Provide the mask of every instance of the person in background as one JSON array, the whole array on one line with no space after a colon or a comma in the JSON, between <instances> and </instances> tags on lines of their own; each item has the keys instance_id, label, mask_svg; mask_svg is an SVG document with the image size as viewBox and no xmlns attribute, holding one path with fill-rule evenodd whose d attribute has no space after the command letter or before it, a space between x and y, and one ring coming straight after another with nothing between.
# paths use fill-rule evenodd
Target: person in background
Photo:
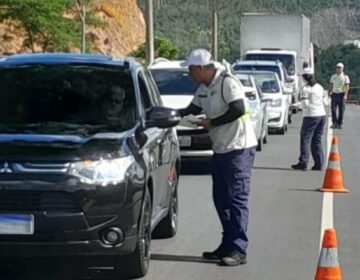
<instances>
[{"instance_id":1,"label":"person in background","mask_svg":"<svg viewBox=\"0 0 360 280\"><path fill-rule=\"evenodd\" d=\"M344 64L340 62L336 66L336 73L331 76L330 85L328 92L331 97L332 127L330 128L337 129L335 128L342 129L344 113L345 109L345 103L348 98L348 95L350 87L350 81L349 76L344 73ZM337 114L337 109L339 109L339 114Z\"/></svg>"},{"instance_id":2,"label":"person in background","mask_svg":"<svg viewBox=\"0 0 360 280\"><path fill-rule=\"evenodd\" d=\"M223 228L223 237L221 243L216 250L203 253L204 259L219 260L221 265L233 266L247 263L246 254L248 243L247 231L249 214L248 203L250 188L251 171L253 166L257 143L255 132L248 112L249 108L244 90L237 78L216 67L210 53L203 49L197 49L191 52L187 62L190 76L200 85L191 104L187 107L179 111L181 116L192 114L197 115L203 110L207 118L198 121L198 125L208 129L214 153L212 161L213 193L213 200Z\"/></svg>"},{"instance_id":3,"label":"person in background","mask_svg":"<svg viewBox=\"0 0 360 280\"><path fill-rule=\"evenodd\" d=\"M314 72L312 68L304 68L302 77L305 83L305 85L300 93L301 107L303 111L303 118L300 136L301 136L300 143L300 155L298 163L291 166L294 169L306 171L309 160L310 149L311 147L311 153L314 160L314 166L310 169L319 171L323 169L324 159L324 155L322 145L322 140L326 118L327 95L322 86L318 83L316 81L314 77Z\"/></svg>"}]
</instances>

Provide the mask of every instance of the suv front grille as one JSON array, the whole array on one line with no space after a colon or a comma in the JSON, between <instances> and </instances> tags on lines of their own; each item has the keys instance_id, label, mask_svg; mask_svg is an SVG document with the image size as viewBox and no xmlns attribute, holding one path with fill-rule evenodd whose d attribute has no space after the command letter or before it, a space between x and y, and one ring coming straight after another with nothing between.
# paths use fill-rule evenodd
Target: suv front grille
<instances>
[{"instance_id":1,"label":"suv front grille","mask_svg":"<svg viewBox=\"0 0 360 280\"><path fill-rule=\"evenodd\" d=\"M0 211L44 211L53 212L57 211L68 212L79 212L80 210L77 204L72 195L64 192L54 192L32 191L17 191L0 191Z\"/></svg>"}]
</instances>

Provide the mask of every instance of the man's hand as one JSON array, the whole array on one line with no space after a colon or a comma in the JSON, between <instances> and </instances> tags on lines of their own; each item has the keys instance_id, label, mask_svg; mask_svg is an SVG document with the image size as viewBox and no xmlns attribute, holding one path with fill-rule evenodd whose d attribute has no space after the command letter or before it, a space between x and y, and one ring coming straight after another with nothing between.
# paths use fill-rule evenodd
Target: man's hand
<instances>
[{"instance_id":1,"label":"man's hand","mask_svg":"<svg viewBox=\"0 0 360 280\"><path fill-rule=\"evenodd\" d=\"M332 96L332 91L329 91L328 94L330 96Z\"/></svg>"},{"instance_id":2,"label":"man's hand","mask_svg":"<svg viewBox=\"0 0 360 280\"><path fill-rule=\"evenodd\" d=\"M208 130L209 129L211 128L211 120L207 118L205 119L201 119L199 122L195 123L199 126L201 126Z\"/></svg>"},{"instance_id":3,"label":"man's hand","mask_svg":"<svg viewBox=\"0 0 360 280\"><path fill-rule=\"evenodd\" d=\"M347 101L348 97L347 94L345 94L343 100L346 101Z\"/></svg>"}]
</instances>

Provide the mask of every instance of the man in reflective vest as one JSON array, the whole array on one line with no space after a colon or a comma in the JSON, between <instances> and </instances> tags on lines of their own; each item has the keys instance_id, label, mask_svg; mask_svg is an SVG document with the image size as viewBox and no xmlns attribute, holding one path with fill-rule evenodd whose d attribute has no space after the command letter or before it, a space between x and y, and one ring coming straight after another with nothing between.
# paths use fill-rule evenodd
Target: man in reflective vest
<instances>
[{"instance_id":1,"label":"man in reflective vest","mask_svg":"<svg viewBox=\"0 0 360 280\"><path fill-rule=\"evenodd\" d=\"M219 260L221 265L232 266L246 263L246 252L248 244L247 228L248 224L248 201L250 189L251 170L253 166L257 141L253 126L248 112L249 108L245 94L241 85L237 78L217 67L211 58L211 54L205 49L197 49L191 52L187 62L190 76L200 85L191 103L187 108L180 110L180 115L198 114L203 110L207 118L199 120L198 125L208 129L214 153L212 161L213 193L213 200L223 228L223 235L221 243L216 250L203 253L204 259Z\"/></svg>"},{"instance_id":2,"label":"man in reflective vest","mask_svg":"<svg viewBox=\"0 0 360 280\"><path fill-rule=\"evenodd\" d=\"M329 94L331 97L332 124L331 128L336 129L342 129L343 119L345 108L345 103L348 97L350 81L349 76L344 74L344 64L340 62L336 66L336 74L332 75L330 82ZM339 108L339 114L337 114L337 108Z\"/></svg>"}]
</instances>

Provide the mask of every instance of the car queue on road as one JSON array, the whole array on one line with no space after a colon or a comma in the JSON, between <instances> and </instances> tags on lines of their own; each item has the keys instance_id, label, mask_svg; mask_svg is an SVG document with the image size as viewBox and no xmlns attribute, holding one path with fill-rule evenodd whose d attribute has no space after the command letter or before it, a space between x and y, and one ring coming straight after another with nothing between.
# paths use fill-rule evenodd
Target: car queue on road
<instances>
[{"instance_id":1,"label":"car queue on road","mask_svg":"<svg viewBox=\"0 0 360 280\"><path fill-rule=\"evenodd\" d=\"M258 140L258 145L257 150L261 151L269 140L268 134L273 132L281 134L285 134L291 121L291 116L293 112L292 101L294 93L292 89L292 81L288 76L285 68L280 61L237 61L232 66L230 70L240 81L245 92L250 108L251 117ZM190 77L184 61L173 61L162 58L157 58L149 68L153 75L158 87L163 101L166 106L177 109L186 106L191 102L198 87ZM178 136L181 152L182 160L187 162L204 161L208 161L213 154L211 147L211 142L205 129L196 125L189 117L184 117L177 129ZM225 63L216 63L217 67L221 68L225 72L229 70ZM193 118L201 118L205 116L201 113Z\"/></svg>"},{"instance_id":2,"label":"car queue on road","mask_svg":"<svg viewBox=\"0 0 360 280\"><path fill-rule=\"evenodd\" d=\"M191 78L185 61L171 61L158 58L148 70L132 59L118 60L108 56L69 54L31 54L5 57L0 60L2 98L0 145L2 149L0 179L2 183L0 213L2 255L22 253L25 257L61 256L67 254L84 258L97 256L114 267L113 274L117 276L141 277L146 274L149 266L151 237L173 237L177 232L178 209L177 189L180 172L181 161L209 161L213 155L212 144L207 129L196 123L204 117L204 112L181 119L176 109L187 107L193 99L198 86ZM277 129L283 134L287 131L291 103L277 72L257 70L235 72L231 69L248 102L249 114L258 142L258 152L269 141L268 132ZM215 67L226 73L230 68L220 63L214 63ZM23 83L16 83L20 76Z\"/></svg>"}]
</instances>

